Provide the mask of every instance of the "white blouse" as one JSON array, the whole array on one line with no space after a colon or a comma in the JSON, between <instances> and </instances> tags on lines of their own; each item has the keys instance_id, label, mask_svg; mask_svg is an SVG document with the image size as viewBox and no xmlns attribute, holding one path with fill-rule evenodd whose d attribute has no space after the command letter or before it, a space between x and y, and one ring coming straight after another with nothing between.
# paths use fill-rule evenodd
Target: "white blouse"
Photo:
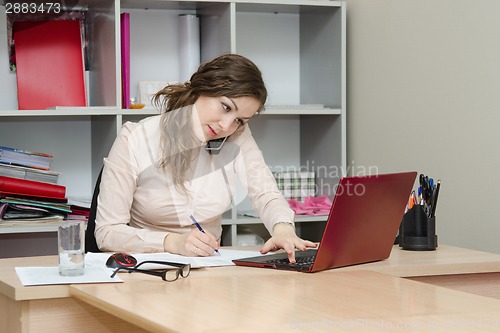
<instances>
[{"instance_id":1,"label":"white blouse","mask_svg":"<svg viewBox=\"0 0 500 333\"><path fill-rule=\"evenodd\" d=\"M188 233L194 226L190 218L192 214L204 229L220 239L222 231L221 215L230 208L232 200L237 204L248 195L266 228L272 233L274 224L281 222L294 222L294 214L287 202L278 189L272 173L266 165L261 152L252 136L248 125L228 138L218 155L210 155L205 149L197 147L199 154L192 167L194 174L184 183L190 195L181 194L174 185L171 174L158 166L161 155L160 143L161 115L146 118L138 123L127 122L122 128L112 147L108 157L104 159L104 167L100 186L95 232L97 243L102 251L147 252L163 252L164 239L170 232L179 233Z\"/></svg>"}]
</instances>

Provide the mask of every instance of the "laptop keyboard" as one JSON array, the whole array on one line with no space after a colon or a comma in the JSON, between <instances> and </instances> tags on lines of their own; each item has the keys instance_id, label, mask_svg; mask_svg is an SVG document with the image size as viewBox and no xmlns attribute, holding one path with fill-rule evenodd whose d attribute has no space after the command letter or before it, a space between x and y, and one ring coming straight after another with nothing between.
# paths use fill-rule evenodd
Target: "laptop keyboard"
<instances>
[{"instance_id":1,"label":"laptop keyboard","mask_svg":"<svg viewBox=\"0 0 500 333\"><path fill-rule=\"evenodd\" d=\"M294 264L290 264L290 262L288 258L280 259L274 259L266 261L266 263L270 264L285 265L306 266L310 266L314 263L315 259L315 254L310 256L296 257L296 263Z\"/></svg>"}]
</instances>

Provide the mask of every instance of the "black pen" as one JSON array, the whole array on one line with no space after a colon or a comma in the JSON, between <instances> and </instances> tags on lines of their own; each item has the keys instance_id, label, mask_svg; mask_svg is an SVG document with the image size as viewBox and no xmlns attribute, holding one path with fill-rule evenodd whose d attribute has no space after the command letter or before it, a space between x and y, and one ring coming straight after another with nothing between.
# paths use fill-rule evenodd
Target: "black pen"
<instances>
[{"instance_id":1,"label":"black pen","mask_svg":"<svg viewBox=\"0 0 500 333\"><path fill-rule=\"evenodd\" d=\"M437 203L440 186L441 181L439 180L438 179L436 187L433 193L432 208L431 214L430 216L431 218L435 216L436 207Z\"/></svg>"},{"instance_id":2,"label":"black pen","mask_svg":"<svg viewBox=\"0 0 500 333\"><path fill-rule=\"evenodd\" d=\"M205 233L205 232L201 226L196 220L193 215L190 215L190 218L195 225L198 229L200 231L203 233ZM219 254L220 255L219 251L216 249L215 248L215 252Z\"/></svg>"}]
</instances>

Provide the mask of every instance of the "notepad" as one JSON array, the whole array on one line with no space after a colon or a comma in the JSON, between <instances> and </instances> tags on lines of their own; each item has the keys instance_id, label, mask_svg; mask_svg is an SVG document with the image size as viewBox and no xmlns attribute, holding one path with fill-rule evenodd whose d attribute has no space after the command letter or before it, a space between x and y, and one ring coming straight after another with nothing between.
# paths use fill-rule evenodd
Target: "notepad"
<instances>
[{"instance_id":1,"label":"notepad","mask_svg":"<svg viewBox=\"0 0 500 333\"><path fill-rule=\"evenodd\" d=\"M150 261L154 260L159 261L168 261L186 264L191 264L192 268L212 267L225 266L231 266L235 264L231 260L260 255L260 252L256 251L236 250L222 248L219 250L220 255L215 254L207 257L190 257L167 253L131 253L137 259L139 263L143 261ZM106 261L109 257L111 253L87 253L85 258L86 264L88 263L95 266L105 266ZM147 265L140 268L148 269ZM157 268L157 266L149 267L150 268Z\"/></svg>"},{"instance_id":2,"label":"notepad","mask_svg":"<svg viewBox=\"0 0 500 333\"><path fill-rule=\"evenodd\" d=\"M102 267L89 266L91 267L85 267L85 273L80 276L60 276L58 267L16 267L15 270L21 282L24 286L45 285L68 284L91 283L100 283L123 282L123 280L117 276L110 278L111 273L109 269Z\"/></svg>"}]
</instances>

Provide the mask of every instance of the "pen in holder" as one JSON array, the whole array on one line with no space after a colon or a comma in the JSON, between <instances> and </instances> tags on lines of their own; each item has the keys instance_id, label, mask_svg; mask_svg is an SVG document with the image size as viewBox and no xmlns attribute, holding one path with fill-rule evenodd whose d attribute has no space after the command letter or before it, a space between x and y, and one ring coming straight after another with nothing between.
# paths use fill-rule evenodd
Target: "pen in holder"
<instances>
[{"instance_id":1,"label":"pen in holder","mask_svg":"<svg viewBox=\"0 0 500 333\"><path fill-rule=\"evenodd\" d=\"M437 249L437 238L435 224L436 216L429 217L424 210L423 205L415 205L404 215L400 226L399 235L399 246L404 250L414 250L418 251L433 250Z\"/></svg>"}]
</instances>

